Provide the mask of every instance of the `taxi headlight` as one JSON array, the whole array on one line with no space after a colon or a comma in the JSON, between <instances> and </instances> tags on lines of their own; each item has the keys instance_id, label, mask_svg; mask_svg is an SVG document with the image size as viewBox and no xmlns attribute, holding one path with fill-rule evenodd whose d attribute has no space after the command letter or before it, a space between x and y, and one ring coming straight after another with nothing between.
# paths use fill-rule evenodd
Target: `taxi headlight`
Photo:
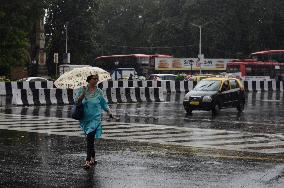
<instances>
[{"instance_id":1,"label":"taxi headlight","mask_svg":"<svg viewBox=\"0 0 284 188\"><path fill-rule=\"evenodd\" d=\"M212 100L213 99L209 96L204 96L202 100L204 102L211 102Z\"/></svg>"}]
</instances>

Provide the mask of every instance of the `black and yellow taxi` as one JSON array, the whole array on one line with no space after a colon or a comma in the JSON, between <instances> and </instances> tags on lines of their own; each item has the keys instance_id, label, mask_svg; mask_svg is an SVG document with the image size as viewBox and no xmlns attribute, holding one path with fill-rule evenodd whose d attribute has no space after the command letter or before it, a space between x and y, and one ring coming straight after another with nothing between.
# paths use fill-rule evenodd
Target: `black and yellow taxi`
<instances>
[{"instance_id":1,"label":"black and yellow taxi","mask_svg":"<svg viewBox=\"0 0 284 188\"><path fill-rule=\"evenodd\" d=\"M204 110L209 111L211 110L213 115L218 113L222 108L227 108L234 107L240 112L244 111L245 99L245 93L244 88L240 80L235 78L225 77L209 77L211 78L206 78L197 83L195 87L185 95L183 103L184 108L187 114L191 115L193 110Z\"/></svg>"}]
</instances>

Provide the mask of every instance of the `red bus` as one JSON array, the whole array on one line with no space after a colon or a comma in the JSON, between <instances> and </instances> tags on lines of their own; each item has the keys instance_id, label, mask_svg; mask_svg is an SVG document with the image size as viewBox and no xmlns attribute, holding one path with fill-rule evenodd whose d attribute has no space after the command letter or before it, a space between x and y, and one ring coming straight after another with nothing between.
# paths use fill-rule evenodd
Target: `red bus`
<instances>
[{"instance_id":1,"label":"red bus","mask_svg":"<svg viewBox=\"0 0 284 188\"><path fill-rule=\"evenodd\" d=\"M258 61L265 62L271 62L269 61L275 62L284 63L284 50L266 50L268 51L263 51L252 53L250 56L250 58Z\"/></svg>"},{"instance_id":2,"label":"red bus","mask_svg":"<svg viewBox=\"0 0 284 188\"><path fill-rule=\"evenodd\" d=\"M250 55L250 59L237 60L233 60L228 63L227 66L227 72L230 73L240 73L240 76L243 77L263 76L273 79L283 80L284 76L284 50L269 50L267 51L262 51L253 53Z\"/></svg>"},{"instance_id":3,"label":"red bus","mask_svg":"<svg viewBox=\"0 0 284 188\"><path fill-rule=\"evenodd\" d=\"M165 58L170 58L174 57L170 55L156 54L152 55L140 54L128 54L126 55L117 55L101 56L96 58L94 63L93 66L99 67L104 69L111 73L112 73L118 68L134 68L138 75L141 76L146 76L152 73L153 73L155 66L155 59L156 57Z\"/></svg>"}]
</instances>

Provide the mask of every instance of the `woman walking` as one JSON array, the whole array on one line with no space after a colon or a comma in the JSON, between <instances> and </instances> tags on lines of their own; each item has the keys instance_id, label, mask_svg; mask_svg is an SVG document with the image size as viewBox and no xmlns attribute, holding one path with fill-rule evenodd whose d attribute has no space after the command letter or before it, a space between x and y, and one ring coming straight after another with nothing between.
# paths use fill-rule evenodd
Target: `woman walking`
<instances>
[{"instance_id":1,"label":"woman walking","mask_svg":"<svg viewBox=\"0 0 284 188\"><path fill-rule=\"evenodd\" d=\"M95 138L100 139L102 132L102 127L101 122L102 110L106 111L110 117L113 117L109 107L101 89L97 87L98 80L99 78L97 74L88 76L86 81L88 82L87 86L79 88L75 95L74 100L76 104L82 103L84 107L84 115L80 122L80 126L86 134L87 148L87 155L84 167L88 169L97 163L95 159L95 143L94 145Z\"/></svg>"}]
</instances>

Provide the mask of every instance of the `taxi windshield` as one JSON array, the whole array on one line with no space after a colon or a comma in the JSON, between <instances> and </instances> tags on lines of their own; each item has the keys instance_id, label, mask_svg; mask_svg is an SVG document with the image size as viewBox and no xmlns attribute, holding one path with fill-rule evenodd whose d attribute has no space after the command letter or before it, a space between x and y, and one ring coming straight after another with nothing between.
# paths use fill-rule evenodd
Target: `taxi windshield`
<instances>
[{"instance_id":1,"label":"taxi windshield","mask_svg":"<svg viewBox=\"0 0 284 188\"><path fill-rule=\"evenodd\" d=\"M199 91L218 91L220 87L221 83L221 81L217 80L202 80L195 86L194 90Z\"/></svg>"}]
</instances>

